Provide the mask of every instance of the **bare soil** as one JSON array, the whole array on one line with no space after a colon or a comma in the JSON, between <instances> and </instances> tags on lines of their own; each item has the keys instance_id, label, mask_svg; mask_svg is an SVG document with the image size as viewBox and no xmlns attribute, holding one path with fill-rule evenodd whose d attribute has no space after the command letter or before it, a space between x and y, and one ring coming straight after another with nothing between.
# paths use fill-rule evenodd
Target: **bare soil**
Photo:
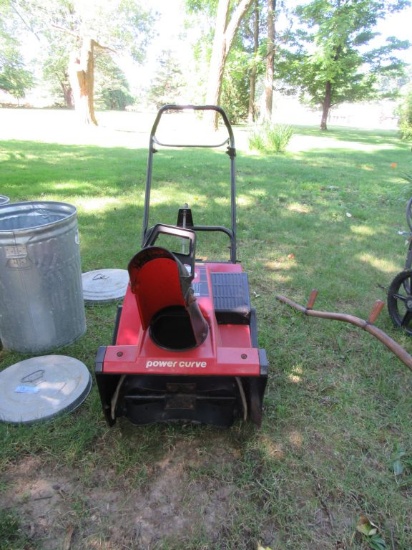
<instances>
[{"instance_id":1,"label":"bare soil","mask_svg":"<svg viewBox=\"0 0 412 550\"><path fill-rule=\"evenodd\" d=\"M150 465L149 474L150 482L134 488L129 486L122 476L117 475L113 467L103 471L94 471L85 479L80 479L78 470L61 469L45 463L35 456L27 457L8 468L1 477L2 485L6 488L0 496L0 507L19 511L21 528L35 545L43 550L61 550L92 549L119 550L124 548L147 549L157 548L162 541L183 540L199 532L207 533L209 540L218 540L231 509L231 498L238 490L235 485L189 475L192 469L210 468L210 461L224 463L236 459L236 449L218 447L214 454L200 454L188 441L182 441L171 449L158 461Z\"/></svg>"}]
</instances>

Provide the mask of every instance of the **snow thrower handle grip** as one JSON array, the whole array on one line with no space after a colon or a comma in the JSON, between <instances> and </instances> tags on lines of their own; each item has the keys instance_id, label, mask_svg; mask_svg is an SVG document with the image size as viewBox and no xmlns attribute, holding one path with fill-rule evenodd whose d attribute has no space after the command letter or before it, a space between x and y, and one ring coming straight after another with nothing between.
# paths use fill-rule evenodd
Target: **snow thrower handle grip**
<instances>
[{"instance_id":1,"label":"snow thrower handle grip","mask_svg":"<svg viewBox=\"0 0 412 550\"><path fill-rule=\"evenodd\" d=\"M157 127L158 120L161 118L162 114L168 111L182 111L186 110L203 111L212 111L216 112L220 114L226 126L232 135L231 126L227 116L223 108L216 105L198 105L188 104L184 105L174 104L166 104L160 108L157 114L153 128Z\"/></svg>"},{"instance_id":2,"label":"snow thrower handle grip","mask_svg":"<svg viewBox=\"0 0 412 550\"><path fill-rule=\"evenodd\" d=\"M158 112L152 127L150 137L150 142L155 141L160 145L166 145L156 140L155 136L158 126L163 114L169 112L173 111L177 112L193 110L194 111L213 111L217 113L221 116L227 130L229 137L229 154L235 156L235 142L232 128L228 118L225 112L221 107L213 105L186 105L168 104L161 107ZM174 144L174 146L183 147L189 147L192 145L186 144L182 144L180 145ZM214 145L212 147L220 146L225 144L227 140L226 139L223 143Z\"/></svg>"},{"instance_id":3,"label":"snow thrower handle grip","mask_svg":"<svg viewBox=\"0 0 412 550\"><path fill-rule=\"evenodd\" d=\"M230 160L230 213L231 225L230 229L221 226L191 225L191 228L196 231L218 231L226 233L230 240L230 262L237 263L236 242L236 170L235 166L236 154L234 136L230 122L225 112L221 107L213 105L185 105L167 104L160 108L158 112L150 134L149 152L147 166L144 207L142 234L142 246L145 246L145 242L150 233L149 224L150 198L152 185L153 161L154 155L157 151L156 144L165 147L174 147L189 148L194 147L219 148L226 145L226 153ZM200 144L166 143L160 140L155 136L158 126L163 114L181 112L187 110L198 111L211 111L219 114L223 121L228 134L222 143L216 144ZM214 131L212 142L217 137Z\"/></svg>"},{"instance_id":4,"label":"snow thrower handle grip","mask_svg":"<svg viewBox=\"0 0 412 550\"><path fill-rule=\"evenodd\" d=\"M378 299L375 303L371 312L368 319L368 323L369 323L373 324L376 320L380 314L385 305L383 301Z\"/></svg>"}]
</instances>

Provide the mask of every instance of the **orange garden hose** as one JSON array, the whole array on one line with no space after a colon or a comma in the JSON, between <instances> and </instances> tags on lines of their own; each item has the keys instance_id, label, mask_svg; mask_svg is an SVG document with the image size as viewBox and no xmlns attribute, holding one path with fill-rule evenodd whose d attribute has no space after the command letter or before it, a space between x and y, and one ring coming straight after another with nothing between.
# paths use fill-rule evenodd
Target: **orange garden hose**
<instances>
[{"instance_id":1,"label":"orange garden hose","mask_svg":"<svg viewBox=\"0 0 412 550\"><path fill-rule=\"evenodd\" d=\"M282 295L277 295L276 298L280 301L290 306L307 315L317 317L328 319L341 321L350 323L368 332L374 336L380 341L404 363L408 368L412 370L412 356L399 344L395 341L387 334L373 324L376 320L384 306L384 302L378 299L374 305L369 318L365 320L349 314L321 311L312 309L316 300L318 292L315 288L311 293L306 307L301 305Z\"/></svg>"}]
</instances>

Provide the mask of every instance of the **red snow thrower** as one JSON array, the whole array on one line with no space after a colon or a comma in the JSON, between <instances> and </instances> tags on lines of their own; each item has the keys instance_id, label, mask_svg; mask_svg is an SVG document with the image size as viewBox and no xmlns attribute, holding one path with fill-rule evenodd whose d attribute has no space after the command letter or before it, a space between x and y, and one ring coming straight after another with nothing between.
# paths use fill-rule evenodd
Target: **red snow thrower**
<instances>
[{"instance_id":1,"label":"red snow thrower","mask_svg":"<svg viewBox=\"0 0 412 550\"><path fill-rule=\"evenodd\" d=\"M96 359L95 373L105 418L112 426L118 417L125 417L137 425L173 421L183 421L229 427L238 419L249 420L260 426L262 415L262 405L268 374L268 363L265 350L258 347L256 314L250 303L248 277L236 259L236 200L235 167L236 150L232 128L224 111L218 106L194 106L166 105L159 110L150 134L143 219L142 248L131 259L128 266L130 280L123 303L118 309L112 345L99 347ZM187 204L178 209L176 225L157 223L149 227L154 154L160 149L207 147L226 152L230 162L230 227L218 225L196 225L191 210ZM196 116L202 110L219 117L224 133L224 140L212 145L178 145L163 141L156 136L160 122L170 114L176 117L188 112ZM200 233L212 239L219 233L228 243L228 260L199 260L196 256L196 240Z\"/></svg>"}]
</instances>

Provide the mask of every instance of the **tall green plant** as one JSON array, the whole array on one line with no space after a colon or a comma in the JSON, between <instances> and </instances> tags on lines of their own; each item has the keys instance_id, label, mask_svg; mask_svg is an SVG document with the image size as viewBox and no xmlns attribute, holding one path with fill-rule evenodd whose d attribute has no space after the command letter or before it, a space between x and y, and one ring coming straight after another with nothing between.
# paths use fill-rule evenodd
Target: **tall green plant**
<instances>
[{"instance_id":1,"label":"tall green plant","mask_svg":"<svg viewBox=\"0 0 412 550\"><path fill-rule=\"evenodd\" d=\"M251 133L249 137L249 147L261 152L272 153L284 153L294 133L293 128L287 125L266 123L255 128Z\"/></svg>"}]
</instances>

